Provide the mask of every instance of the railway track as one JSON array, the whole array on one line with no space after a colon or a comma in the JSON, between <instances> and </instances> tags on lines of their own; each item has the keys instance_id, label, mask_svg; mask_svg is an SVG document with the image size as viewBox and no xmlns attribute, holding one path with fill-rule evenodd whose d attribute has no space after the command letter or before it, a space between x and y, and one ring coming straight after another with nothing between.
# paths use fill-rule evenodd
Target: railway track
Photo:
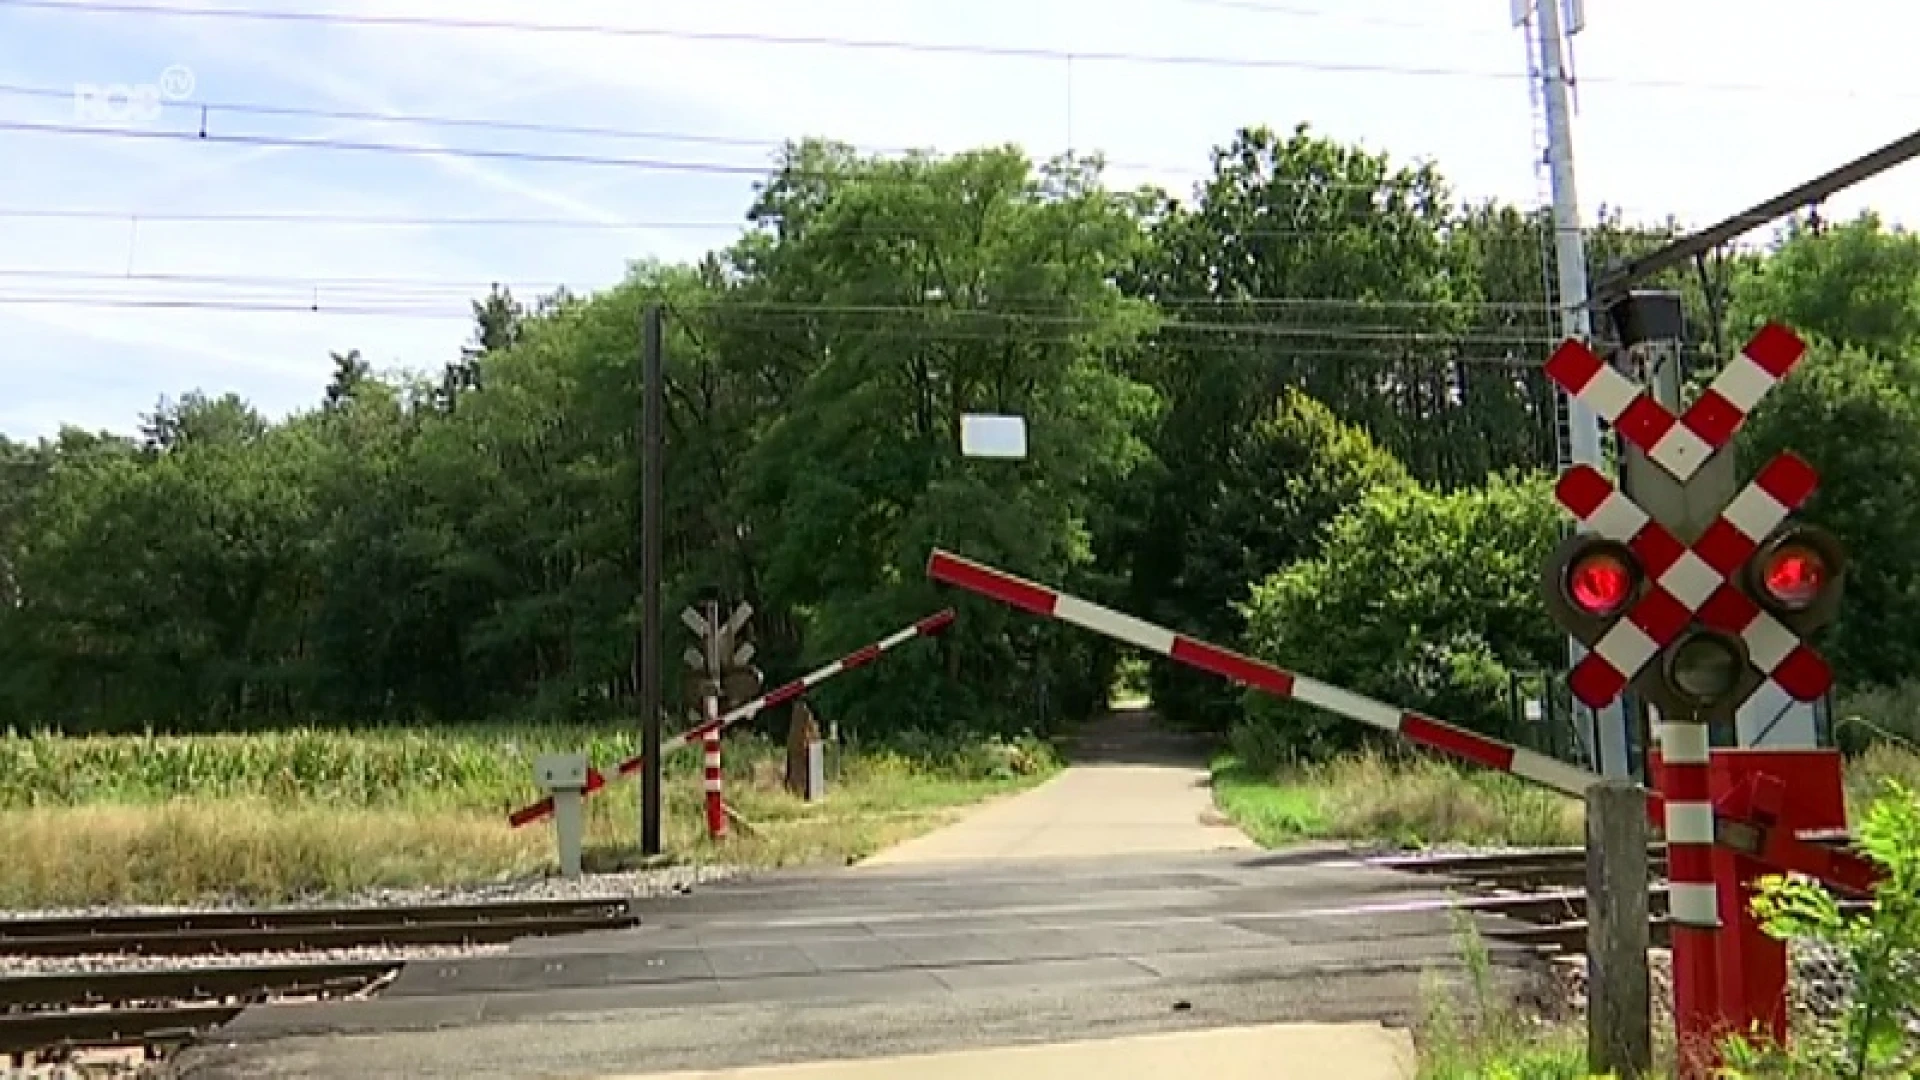
<instances>
[{"instance_id":1,"label":"railway track","mask_svg":"<svg viewBox=\"0 0 1920 1080\"><path fill-rule=\"evenodd\" d=\"M1578 847L1553 847L1518 851L1382 857L1368 860L1374 865L1393 870L1444 877L1461 884L1469 894L1459 902L1460 908L1503 918L1487 925L1484 932L1493 939L1533 946L1555 953L1583 952L1586 939L1585 849ZM1650 944L1659 949L1667 946L1664 844L1648 849Z\"/></svg>"},{"instance_id":2,"label":"railway track","mask_svg":"<svg viewBox=\"0 0 1920 1080\"><path fill-rule=\"evenodd\" d=\"M1582 953L1586 947L1586 853L1582 847L1556 847L1507 852L1478 852L1458 854L1393 856L1371 859L1373 865L1406 872L1443 876L1463 884L1471 894L1460 902L1459 907L1505 918L1486 929L1488 937L1560 953ZM1653 844L1648 849L1650 944L1657 949L1668 947L1666 864L1664 844ZM1819 837L1822 843L1845 844L1845 836ZM1843 911L1860 906L1854 900L1841 901Z\"/></svg>"},{"instance_id":3,"label":"railway track","mask_svg":"<svg viewBox=\"0 0 1920 1080\"><path fill-rule=\"evenodd\" d=\"M46 918L0 919L0 957L197 957L352 948L502 944L518 938L624 928L640 922L628 900L620 898L374 908L310 908ZM0 1051L20 1066L28 1054L45 1061L92 1048L138 1049L148 1056L192 1040L228 1022L248 1006L272 1000L341 998L372 993L394 976L406 961L397 958L338 962L262 963L18 974L0 977Z\"/></svg>"}]
</instances>

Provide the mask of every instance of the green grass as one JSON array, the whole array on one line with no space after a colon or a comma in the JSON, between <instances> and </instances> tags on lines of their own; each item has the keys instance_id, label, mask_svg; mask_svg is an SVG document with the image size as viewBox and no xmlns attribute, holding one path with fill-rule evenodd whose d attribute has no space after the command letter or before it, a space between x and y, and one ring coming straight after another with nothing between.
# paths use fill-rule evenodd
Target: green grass
<instances>
[{"instance_id":1,"label":"green grass","mask_svg":"<svg viewBox=\"0 0 1920 1080\"><path fill-rule=\"evenodd\" d=\"M1319 764L1295 766L1266 773L1254 771L1229 754L1215 759L1213 770L1215 800L1223 812L1262 846L1273 847L1313 840L1335 840L1412 847L1451 843L1498 846L1541 846L1580 843L1583 826L1578 802L1503 775L1424 758L1398 758L1367 751Z\"/></svg>"},{"instance_id":2,"label":"green grass","mask_svg":"<svg viewBox=\"0 0 1920 1080\"><path fill-rule=\"evenodd\" d=\"M1583 844L1583 809L1578 801L1509 776L1434 759L1363 752L1316 764L1258 772L1231 755L1222 755L1212 764L1215 801L1224 813L1258 843L1270 847L1320 840L1412 847L1446 844L1519 847ZM1846 774L1849 808L1855 814L1879 792L1882 779L1892 778L1920 788L1920 753L1883 743L1850 760Z\"/></svg>"},{"instance_id":3,"label":"green grass","mask_svg":"<svg viewBox=\"0 0 1920 1080\"><path fill-rule=\"evenodd\" d=\"M473 883L548 871L554 860L551 826L507 827L506 813L539 797L529 769L535 753L585 748L602 768L630 755L637 736L594 729L503 726L442 729L290 732L253 736L117 737L70 738L46 734L0 736L0 827L8 834L7 858L0 861L0 905L15 907L137 902L171 903L223 898L260 902L339 895L368 887ZM853 746L837 754L827 799L809 805L782 790L784 750L761 739L736 735L725 745L726 798L754 828L716 846L704 834L698 752L684 751L665 761L666 845L677 860L759 866L851 861L949 821L965 805L1032 786L1059 766L1050 746L1036 741L917 741L914 754ZM597 862L621 862L637 835L638 784L626 780L587 799L587 842Z\"/></svg>"},{"instance_id":4,"label":"green grass","mask_svg":"<svg viewBox=\"0 0 1920 1080\"><path fill-rule=\"evenodd\" d=\"M1588 1080L1584 1033L1578 1025L1546 1022L1520 1008L1496 985L1490 955L1471 918L1455 911L1452 923L1465 966L1466 984L1463 988L1431 980L1423 989L1422 1016L1415 1033L1419 1064L1417 1080Z\"/></svg>"}]
</instances>

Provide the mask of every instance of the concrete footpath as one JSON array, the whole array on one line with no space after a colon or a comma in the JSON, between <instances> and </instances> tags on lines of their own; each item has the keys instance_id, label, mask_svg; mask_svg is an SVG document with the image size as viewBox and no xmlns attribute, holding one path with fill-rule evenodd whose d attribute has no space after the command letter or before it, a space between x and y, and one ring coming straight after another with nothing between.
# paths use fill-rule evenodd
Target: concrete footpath
<instances>
[{"instance_id":1,"label":"concrete footpath","mask_svg":"<svg viewBox=\"0 0 1920 1080\"><path fill-rule=\"evenodd\" d=\"M918 1080L1041 1080L1074 1080L1095 1075L1108 1080L1177 1080L1203 1075L1208 1080L1320 1080L1337 1075L1341 1080L1406 1080L1417 1072L1411 1035L1371 1024L1323 1025L1301 1024L1223 1028L1111 1039L873 1059L650 1075L648 1080L888 1080L909 1075Z\"/></svg>"},{"instance_id":2,"label":"concrete footpath","mask_svg":"<svg viewBox=\"0 0 1920 1080\"><path fill-rule=\"evenodd\" d=\"M1112 713L1084 731L1070 757L1072 764L1055 778L1028 792L983 806L955 824L881 852L860 865L887 866L956 861L1127 856L1254 849L1253 842L1215 812L1205 753L1189 739L1153 730L1151 713L1134 710Z\"/></svg>"}]
</instances>

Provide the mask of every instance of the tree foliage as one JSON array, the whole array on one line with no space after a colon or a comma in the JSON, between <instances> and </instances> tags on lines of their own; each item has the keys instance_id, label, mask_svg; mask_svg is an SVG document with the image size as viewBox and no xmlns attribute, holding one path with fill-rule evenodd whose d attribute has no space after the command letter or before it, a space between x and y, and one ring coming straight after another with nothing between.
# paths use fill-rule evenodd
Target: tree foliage
<instances>
[{"instance_id":1,"label":"tree foliage","mask_svg":"<svg viewBox=\"0 0 1920 1080\"><path fill-rule=\"evenodd\" d=\"M1248 645L1255 654L1348 689L1512 739L1507 706L1510 672L1549 667L1559 648L1559 636L1541 608L1536 585L1540 565L1558 537L1557 515L1544 474L1524 478L1490 477L1484 486L1440 494L1410 482L1376 487L1333 522L1317 555L1297 561L1255 586L1245 609ZM1350 721L1291 702L1251 697L1250 719L1282 731L1286 742L1309 754L1354 745L1365 730Z\"/></svg>"},{"instance_id":2,"label":"tree foliage","mask_svg":"<svg viewBox=\"0 0 1920 1080\"><path fill-rule=\"evenodd\" d=\"M1236 131L1190 198L1106 185L1097 157L1034 162L1014 148L878 157L820 140L789 145L754 196L738 239L691 264L635 263L623 283L597 294L521 298L498 286L474 301L472 338L451 357L409 357L421 374L376 371L359 348L324 348L329 374L311 409L271 420L234 394L194 389L160 401L132 437L69 430L31 445L0 439L0 722L91 730L230 728L318 721L452 721L505 713L581 718L631 710L635 692L640 312L661 305L666 332L666 611L711 594L753 603L760 665L782 680L951 602L964 616L952 634L821 689L822 713L880 735L905 729L1044 727L1099 706L1118 654L1109 640L932 587L923 574L929 548L942 546L1318 677L1494 731L1507 722L1506 672L1556 664L1559 649L1533 594L1535 565L1557 524L1537 472L1553 462L1555 401L1537 367L1561 333L1544 215L1501 204L1458 205L1436 166L1406 164L1300 129ZM1853 600L1830 649L1845 679L1894 683L1920 669L1920 547L1915 547L1920 247L1869 217L1823 233L1789 229L1773 253L1737 258L1724 278L1675 277L1697 325L1692 351L1711 352L1710 313L1727 313L1729 333L1778 317L1822 336L1814 360L1754 418L1747 452L1805 451L1828 481L1813 511L1856 549ZM1152 687L1163 709L1188 724L1224 729L1247 711L1234 688L1162 665ZM1026 460L966 460L957 451L961 415L1021 413L1032 435ZM1605 213L1588 238L1596 268L1672 233ZM1342 743L1350 729L1259 706L1253 715L1304 746Z\"/></svg>"}]
</instances>

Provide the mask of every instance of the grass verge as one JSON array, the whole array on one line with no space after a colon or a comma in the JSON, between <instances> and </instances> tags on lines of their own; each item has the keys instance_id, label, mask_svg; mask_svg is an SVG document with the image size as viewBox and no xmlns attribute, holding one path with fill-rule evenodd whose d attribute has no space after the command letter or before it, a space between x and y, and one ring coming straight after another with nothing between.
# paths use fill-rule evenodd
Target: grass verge
<instances>
[{"instance_id":1,"label":"grass verge","mask_svg":"<svg viewBox=\"0 0 1920 1080\"><path fill-rule=\"evenodd\" d=\"M1261 846L1274 847L1316 839L1411 847L1450 844L1521 847L1568 845L1584 843L1583 808L1576 800L1505 775L1425 757L1399 756L1369 750L1324 762L1260 772L1231 755L1216 757L1213 766L1214 799L1221 810ZM1892 778L1920 788L1920 753L1882 743L1849 760L1846 774L1849 802L1856 814L1879 792L1881 779Z\"/></svg>"},{"instance_id":2,"label":"grass verge","mask_svg":"<svg viewBox=\"0 0 1920 1080\"><path fill-rule=\"evenodd\" d=\"M1495 985L1486 945L1468 920L1461 916L1454 921L1466 967L1466 992L1431 981L1424 989L1422 1017L1415 1034L1419 1080L1588 1080L1584 1034L1579 1025L1547 1022L1514 1005Z\"/></svg>"},{"instance_id":3,"label":"grass verge","mask_svg":"<svg viewBox=\"0 0 1920 1080\"><path fill-rule=\"evenodd\" d=\"M230 900L267 902L335 896L371 887L472 884L537 873L554 867L551 827L508 828L505 813L538 797L529 768L534 753L586 747L603 767L632 753L631 741L585 729L500 727L344 732L297 731L257 736L70 738L44 734L0 736L0 828L8 836L7 857L0 861L0 907L25 907ZM967 804L1032 786L1058 768L1051 747L1033 740L919 743L912 755L881 748L849 748L838 756L827 799L810 805L782 791L783 748L753 737L730 737L725 755L727 800L756 828L717 845L705 838L697 753L682 753L666 761L665 841L678 861L770 866L850 861L947 822ZM622 781L587 799L587 843L595 862L616 861L638 832L638 784Z\"/></svg>"},{"instance_id":4,"label":"grass verge","mask_svg":"<svg viewBox=\"0 0 1920 1080\"><path fill-rule=\"evenodd\" d=\"M1451 843L1497 846L1557 845L1581 842L1583 825L1579 803L1502 774L1456 766L1436 759L1392 757L1378 752L1362 752L1318 764L1293 766L1267 773L1256 771L1228 754L1215 759L1213 770L1215 798L1222 811L1262 846L1273 847L1310 840L1341 840L1409 847Z\"/></svg>"}]
</instances>

